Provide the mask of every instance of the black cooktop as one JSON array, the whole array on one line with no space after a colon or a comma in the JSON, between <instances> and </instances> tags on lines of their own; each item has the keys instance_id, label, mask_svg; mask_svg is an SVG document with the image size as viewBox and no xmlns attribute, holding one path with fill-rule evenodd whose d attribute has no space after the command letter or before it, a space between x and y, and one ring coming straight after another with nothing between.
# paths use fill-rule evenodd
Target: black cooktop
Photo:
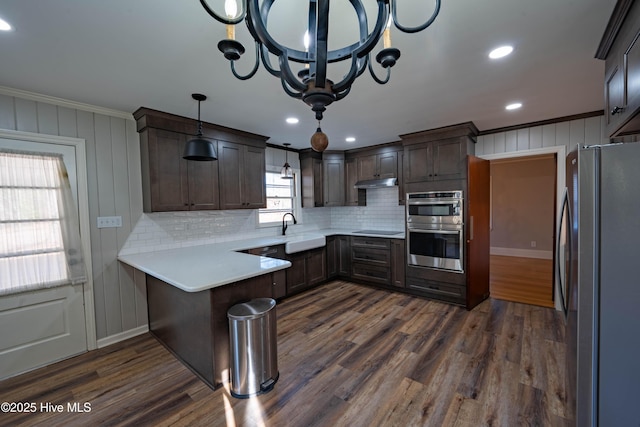
<instances>
[{"instance_id":1,"label":"black cooktop","mask_svg":"<svg viewBox=\"0 0 640 427\"><path fill-rule=\"evenodd\" d=\"M394 235L401 234L403 233L398 231L378 230L359 230L357 231L352 232L354 233L369 234L388 235Z\"/></svg>"}]
</instances>

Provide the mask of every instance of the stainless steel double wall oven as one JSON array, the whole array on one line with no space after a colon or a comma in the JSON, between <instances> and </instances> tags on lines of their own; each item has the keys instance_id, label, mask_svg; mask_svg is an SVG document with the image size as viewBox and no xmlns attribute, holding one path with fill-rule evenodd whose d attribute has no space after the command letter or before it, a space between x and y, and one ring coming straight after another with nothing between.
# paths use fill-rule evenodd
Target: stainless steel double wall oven
<instances>
[{"instance_id":1,"label":"stainless steel double wall oven","mask_svg":"<svg viewBox=\"0 0 640 427\"><path fill-rule=\"evenodd\" d=\"M427 267L461 273L464 271L463 254L464 250L463 195L462 191L454 191L446 192L439 191L433 192L408 193L406 203L407 264L415 266Z\"/></svg>"}]
</instances>

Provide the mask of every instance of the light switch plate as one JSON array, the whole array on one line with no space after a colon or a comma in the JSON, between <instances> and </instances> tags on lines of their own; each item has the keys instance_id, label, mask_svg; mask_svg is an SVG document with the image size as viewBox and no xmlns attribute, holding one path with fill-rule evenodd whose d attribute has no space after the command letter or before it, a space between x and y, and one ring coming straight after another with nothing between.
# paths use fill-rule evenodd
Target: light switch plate
<instances>
[{"instance_id":1,"label":"light switch plate","mask_svg":"<svg viewBox=\"0 0 640 427\"><path fill-rule=\"evenodd\" d=\"M122 227L122 217L120 216L108 216L103 217L98 217L97 220L97 228L113 228Z\"/></svg>"}]
</instances>

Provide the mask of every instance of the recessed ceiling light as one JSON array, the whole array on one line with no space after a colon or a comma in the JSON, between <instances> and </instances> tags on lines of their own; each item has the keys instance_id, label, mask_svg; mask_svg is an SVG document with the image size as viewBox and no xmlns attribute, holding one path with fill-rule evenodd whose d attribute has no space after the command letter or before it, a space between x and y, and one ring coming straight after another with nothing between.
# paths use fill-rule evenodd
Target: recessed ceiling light
<instances>
[{"instance_id":1,"label":"recessed ceiling light","mask_svg":"<svg viewBox=\"0 0 640 427\"><path fill-rule=\"evenodd\" d=\"M299 119L294 117L290 117L286 119L286 122L289 124L297 124L299 121Z\"/></svg>"},{"instance_id":2,"label":"recessed ceiling light","mask_svg":"<svg viewBox=\"0 0 640 427\"><path fill-rule=\"evenodd\" d=\"M513 47L509 45L505 45L494 49L489 53L489 57L492 59L496 59L504 57L508 55L513 52Z\"/></svg>"},{"instance_id":3,"label":"recessed ceiling light","mask_svg":"<svg viewBox=\"0 0 640 427\"><path fill-rule=\"evenodd\" d=\"M0 31L11 31L12 29L11 25L6 21L1 18L0 19Z\"/></svg>"},{"instance_id":4,"label":"recessed ceiling light","mask_svg":"<svg viewBox=\"0 0 640 427\"><path fill-rule=\"evenodd\" d=\"M514 110L518 109L522 107L522 103L516 102L517 103L513 103L506 106L505 109L510 110Z\"/></svg>"},{"instance_id":5,"label":"recessed ceiling light","mask_svg":"<svg viewBox=\"0 0 640 427\"><path fill-rule=\"evenodd\" d=\"M356 138L354 137L346 137L345 140L347 142L355 142L356 140Z\"/></svg>"}]
</instances>

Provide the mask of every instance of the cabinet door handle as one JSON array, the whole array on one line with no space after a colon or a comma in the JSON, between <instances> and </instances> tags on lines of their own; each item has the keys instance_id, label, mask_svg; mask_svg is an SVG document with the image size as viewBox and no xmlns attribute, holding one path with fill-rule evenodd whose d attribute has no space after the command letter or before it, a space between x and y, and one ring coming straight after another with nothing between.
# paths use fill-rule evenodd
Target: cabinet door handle
<instances>
[{"instance_id":1,"label":"cabinet door handle","mask_svg":"<svg viewBox=\"0 0 640 427\"><path fill-rule=\"evenodd\" d=\"M620 113L623 111L623 108L616 106L611 110L611 114L612 116Z\"/></svg>"}]
</instances>

